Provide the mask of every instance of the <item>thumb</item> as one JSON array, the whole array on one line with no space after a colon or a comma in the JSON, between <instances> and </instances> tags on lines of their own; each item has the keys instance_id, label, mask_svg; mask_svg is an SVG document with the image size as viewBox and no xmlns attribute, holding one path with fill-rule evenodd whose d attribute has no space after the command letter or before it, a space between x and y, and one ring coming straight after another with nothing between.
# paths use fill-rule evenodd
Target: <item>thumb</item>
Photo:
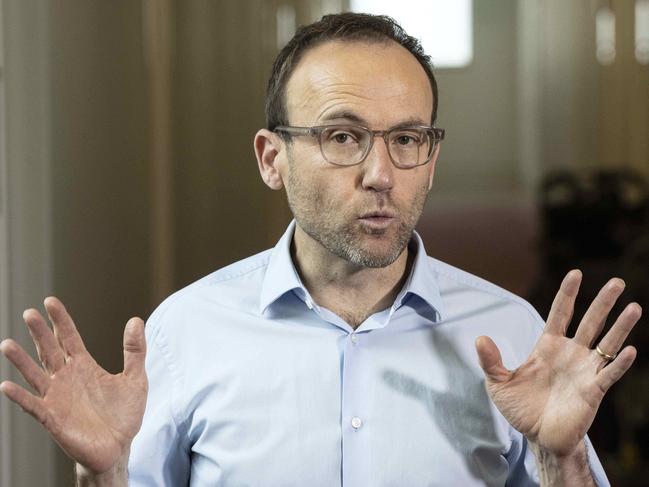
<instances>
[{"instance_id":1,"label":"thumb","mask_svg":"<svg viewBox=\"0 0 649 487\"><path fill-rule=\"evenodd\" d=\"M138 376L144 374L144 369L146 350L146 345L144 329L144 322L139 318L131 318L127 323L125 328L123 340L124 360L124 375L129 376Z\"/></svg>"},{"instance_id":2,"label":"thumb","mask_svg":"<svg viewBox=\"0 0 649 487\"><path fill-rule=\"evenodd\" d=\"M481 336L477 338L475 343L480 365L484 372L488 382L497 383L506 381L511 376L511 372L504 367L499 349L490 337L485 336Z\"/></svg>"}]
</instances>

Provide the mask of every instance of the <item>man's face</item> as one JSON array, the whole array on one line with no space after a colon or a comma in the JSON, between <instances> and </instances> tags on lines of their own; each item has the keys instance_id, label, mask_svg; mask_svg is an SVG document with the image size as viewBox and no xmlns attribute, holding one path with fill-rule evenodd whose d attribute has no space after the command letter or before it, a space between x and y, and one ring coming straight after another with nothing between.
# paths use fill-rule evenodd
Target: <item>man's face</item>
<instances>
[{"instance_id":1,"label":"man's face","mask_svg":"<svg viewBox=\"0 0 649 487\"><path fill-rule=\"evenodd\" d=\"M422 211L433 176L436 152L432 161L426 165L410 169L399 169L392 164L384 141L378 136L366 159L360 165L345 167L332 165L323 158L316 137L294 137L292 143L285 145L285 159L278 165L287 194L289 204L300 230L335 255L361 267L385 267L394 262L406 247ZM290 125L301 126L340 124L359 124L375 130L384 130L399 124L429 124L433 100L429 81L423 69L409 52L395 43L333 42L322 44L306 52L288 82L286 99Z\"/></svg>"}]
</instances>

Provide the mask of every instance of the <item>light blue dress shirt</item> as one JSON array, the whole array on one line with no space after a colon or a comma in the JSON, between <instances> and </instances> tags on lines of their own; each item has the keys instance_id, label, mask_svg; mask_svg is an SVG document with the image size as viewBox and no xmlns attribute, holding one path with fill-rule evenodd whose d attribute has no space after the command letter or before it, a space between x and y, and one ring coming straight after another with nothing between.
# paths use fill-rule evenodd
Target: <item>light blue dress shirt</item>
<instances>
[{"instance_id":1,"label":"light blue dress shirt","mask_svg":"<svg viewBox=\"0 0 649 487\"><path fill-rule=\"evenodd\" d=\"M146 331L148 348L146 364L150 385L143 425L132 446L129 470L131 486L321 487L518 486L538 484L534 459L522 435L510 426L487 397L473 342L479 335L490 335L500 348L506 367L516 368L527 356L543 329L543 320L527 302L494 285L427 256L419 235L414 234L409 250L417 252L411 274L392 307L368 317L355 331L337 315L315 303L300 280L289 255L295 221L275 247L215 272L167 298L148 320ZM609 485L602 468L588 441L590 464L599 485Z\"/></svg>"}]
</instances>

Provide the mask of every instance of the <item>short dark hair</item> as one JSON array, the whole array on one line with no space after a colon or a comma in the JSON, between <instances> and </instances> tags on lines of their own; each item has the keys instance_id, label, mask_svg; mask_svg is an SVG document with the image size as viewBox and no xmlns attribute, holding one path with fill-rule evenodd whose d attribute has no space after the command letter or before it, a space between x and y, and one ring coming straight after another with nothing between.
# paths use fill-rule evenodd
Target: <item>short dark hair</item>
<instances>
[{"instance_id":1,"label":"short dark hair","mask_svg":"<svg viewBox=\"0 0 649 487\"><path fill-rule=\"evenodd\" d=\"M430 82L433 98L433 105L431 117L431 125L436 121L438 101L438 91L430 56L425 53L419 41L408 34L395 20L387 16L348 12L336 14L326 15L316 22L299 28L294 36L283 48L275 59L267 88L265 108L267 128L273 131L278 125L289 125L286 100L286 86L291 75L304 53L309 49L327 41L338 40L380 42L394 41L409 51L423 68Z\"/></svg>"}]
</instances>

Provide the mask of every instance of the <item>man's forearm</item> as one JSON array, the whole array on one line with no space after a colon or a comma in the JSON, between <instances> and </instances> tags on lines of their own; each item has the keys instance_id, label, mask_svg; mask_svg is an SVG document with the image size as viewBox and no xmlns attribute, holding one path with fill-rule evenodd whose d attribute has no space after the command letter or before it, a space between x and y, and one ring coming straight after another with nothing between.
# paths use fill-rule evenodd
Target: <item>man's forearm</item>
<instances>
[{"instance_id":1,"label":"man's forearm","mask_svg":"<svg viewBox=\"0 0 649 487\"><path fill-rule=\"evenodd\" d=\"M128 466L129 452L125 453L112 469L100 474L92 472L79 464L75 464L76 476L76 487L128 487Z\"/></svg>"},{"instance_id":2,"label":"man's forearm","mask_svg":"<svg viewBox=\"0 0 649 487\"><path fill-rule=\"evenodd\" d=\"M529 445L535 457L539 475L540 484L544 487L562 487L566 486L585 487L595 487L596 485L589 464L586 444L583 440L573 454L566 456L558 456L541 448L537 445L530 442Z\"/></svg>"}]
</instances>

